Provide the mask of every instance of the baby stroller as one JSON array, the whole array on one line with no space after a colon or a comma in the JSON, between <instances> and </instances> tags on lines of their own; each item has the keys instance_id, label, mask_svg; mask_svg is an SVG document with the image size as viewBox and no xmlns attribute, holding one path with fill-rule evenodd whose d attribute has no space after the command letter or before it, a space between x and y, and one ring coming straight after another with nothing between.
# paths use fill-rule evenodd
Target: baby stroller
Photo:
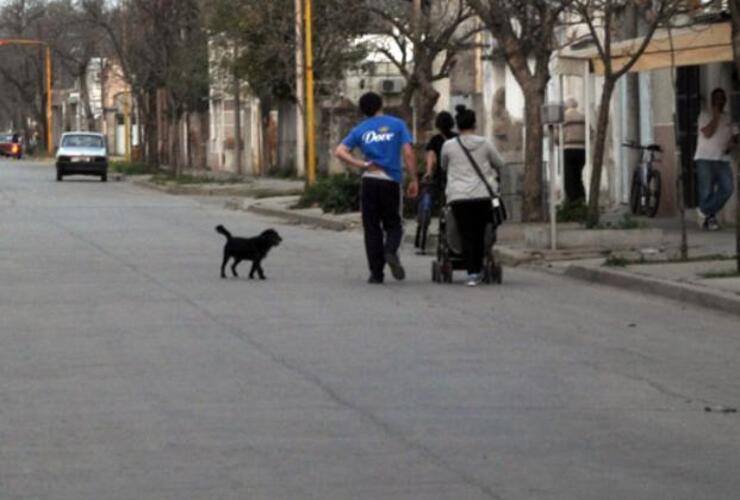
<instances>
[{"instance_id":1,"label":"baby stroller","mask_svg":"<svg viewBox=\"0 0 740 500\"><path fill-rule=\"evenodd\" d=\"M466 264L462 254L462 246L455 218L449 205L443 207L439 221L439 233L437 249L437 258L432 263L431 268L433 281L437 283L451 283L453 279L453 271L466 269ZM503 267L496 261L494 248L497 238L497 227L491 223L486 226L485 235L485 251L483 264L482 277L483 282L489 284L493 283L501 284L503 280Z\"/></svg>"}]
</instances>

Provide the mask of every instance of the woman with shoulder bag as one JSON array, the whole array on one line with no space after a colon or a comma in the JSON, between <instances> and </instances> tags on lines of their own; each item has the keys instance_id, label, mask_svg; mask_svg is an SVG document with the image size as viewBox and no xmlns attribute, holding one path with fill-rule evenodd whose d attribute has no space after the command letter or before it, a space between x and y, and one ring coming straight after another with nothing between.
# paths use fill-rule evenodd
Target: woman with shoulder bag
<instances>
[{"instance_id":1,"label":"woman with shoulder bag","mask_svg":"<svg viewBox=\"0 0 740 500\"><path fill-rule=\"evenodd\" d=\"M495 196L498 191L498 173L504 164L496 148L490 140L475 134L476 120L475 112L462 106L458 106L456 120L460 136L446 141L442 149L441 166L447 173L446 199L456 220L461 239L463 254L466 263L468 275L467 286L477 286L482 280L482 269L485 252L485 230L487 225L494 222L493 203L501 201Z\"/></svg>"}]
</instances>

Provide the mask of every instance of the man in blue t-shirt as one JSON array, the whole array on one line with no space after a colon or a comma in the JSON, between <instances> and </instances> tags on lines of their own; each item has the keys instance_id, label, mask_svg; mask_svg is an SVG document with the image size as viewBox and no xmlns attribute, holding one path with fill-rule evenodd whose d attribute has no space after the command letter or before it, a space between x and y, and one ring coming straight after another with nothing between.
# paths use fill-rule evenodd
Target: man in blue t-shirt
<instances>
[{"instance_id":1,"label":"man in blue t-shirt","mask_svg":"<svg viewBox=\"0 0 740 500\"><path fill-rule=\"evenodd\" d=\"M367 256L370 273L369 283L383 283L385 263L389 265L393 277L398 280L405 279L405 272L398 255L403 233L401 215L401 188L403 177L402 160L406 164L410 177L407 196L414 199L418 194L418 185L415 156L412 145L413 140L407 127L403 121L395 117L384 115L382 111L383 102L379 95L371 92L362 96L359 102L360 109L368 118L351 131L338 147L335 154L341 160L356 168L364 170L361 188L361 206ZM361 151L366 160L356 159L351 153L356 147Z\"/></svg>"}]
</instances>

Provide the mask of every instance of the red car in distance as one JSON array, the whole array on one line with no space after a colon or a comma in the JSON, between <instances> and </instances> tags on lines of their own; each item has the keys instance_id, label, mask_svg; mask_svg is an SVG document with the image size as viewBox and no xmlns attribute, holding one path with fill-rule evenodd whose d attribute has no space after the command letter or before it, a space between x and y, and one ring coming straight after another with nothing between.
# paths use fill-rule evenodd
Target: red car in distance
<instances>
[{"instance_id":1,"label":"red car in distance","mask_svg":"<svg viewBox=\"0 0 740 500\"><path fill-rule=\"evenodd\" d=\"M6 133L4 134L0 134L0 156L12 157L20 160L23 156L23 148L22 141L19 134Z\"/></svg>"}]
</instances>

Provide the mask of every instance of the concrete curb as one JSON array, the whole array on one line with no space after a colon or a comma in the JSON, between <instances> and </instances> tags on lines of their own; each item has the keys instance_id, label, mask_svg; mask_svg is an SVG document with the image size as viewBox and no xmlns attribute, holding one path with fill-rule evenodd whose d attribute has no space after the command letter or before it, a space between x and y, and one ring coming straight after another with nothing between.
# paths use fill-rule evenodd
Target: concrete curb
<instances>
[{"instance_id":1,"label":"concrete curb","mask_svg":"<svg viewBox=\"0 0 740 500\"><path fill-rule=\"evenodd\" d=\"M350 222L326 219L325 217L298 213L294 211L270 207L258 204L253 204L247 207L247 211L261 215L279 218L297 223L309 225L336 231L342 231L349 230L357 226Z\"/></svg>"},{"instance_id":2,"label":"concrete curb","mask_svg":"<svg viewBox=\"0 0 740 500\"><path fill-rule=\"evenodd\" d=\"M277 197L281 196L298 195L302 193L302 190L296 189L288 189L283 191L270 188L242 186L232 186L234 187L219 185L215 186L206 184L202 185L192 185L158 184L146 180L133 178L131 181L134 185L162 192L173 195L193 195L216 196L235 196L255 198Z\"/></svg>"},{"instance_id":3,"label":"concrete curb","mask_svg":"<svg viewBox=\"0 0 740 500\"><path fill-rule=\"evenodd\" d=\"M727 292L719 291L688 283L681 283L610 269L588 267L574 264L566 269L564 275L579 280L637 291L675 300L681 302L713 309L740 316L740 297Z\"/></svg>"}]
</instances>

